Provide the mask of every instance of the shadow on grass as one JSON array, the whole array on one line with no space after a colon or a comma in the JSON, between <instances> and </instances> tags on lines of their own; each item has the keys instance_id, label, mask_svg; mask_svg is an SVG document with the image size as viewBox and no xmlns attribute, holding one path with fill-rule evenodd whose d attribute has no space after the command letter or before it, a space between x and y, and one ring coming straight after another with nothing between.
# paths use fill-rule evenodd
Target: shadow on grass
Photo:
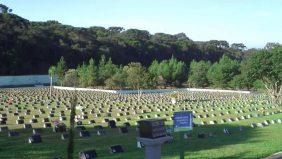
<instances>
[{"instance_id":1,"label":"shadow on grass","mask_svg":"<svg viewBox=\"0 0 282 159\"><path fill-rule=\"evenodd\" d=\"M184 103L187 102L201 102L214 101L214 98L213 100L211 99L193 99L195 100L191 99L185 99L180 101Z\"/></svg>"},{"instance_id":2,"label":"shadow on grass","mask_svg":"<svg viewBox=\"0 0 282 159\"><path fill-rule=\"evenodd\" d=\"M201 158L199 151L219 149L226 146L240 144L247 142L258 142L258 141L249 140L257 134L256 129L248 127L243 127L243 131L240 131L238 126L223 124L216 125L212 125L196 127L190 132L192 136L187 139L180 139L179 133L173 133L174 138L174 142L169 144L164 144L162 148L162 158L179 158L179 148L182 148L188 158ZM107 134L104 136L97 136L93 126L89 125L85 125L91 134L90 138L80 138L77 129L75 133L75 145L74 158L78 158L78 153L83 150L95 149L100 159L101 158L112 159L116 158L125 159L137 159L145 158L144 153L144 149L140 149L136 147L136 126L131 126L128 134L120 134L118 128L113 129L105 128ZM0 132L0 158L53 158L57 156L61 156L65 158L67 150L67 141L61 140L60 135L62 134L52 132L52 129L43 130L42 137L43 142L39 144L27 144L27 138L32 134L32 130L17 129L20 133L20 137L7 137L7 132ZM220 149L219 152L214 156L210 156L207 158L242 158L245 152L233 150L231 154L221 154ZM125 152L120 154L109 154L109 146L119 144L123 146ZM204 134L212 133L214 137L207 137L202 139L198 138L198 133L206 133ZM231 134L230 136L223 133L223 128L228 128Z\"/></svg>"}]
</instances>

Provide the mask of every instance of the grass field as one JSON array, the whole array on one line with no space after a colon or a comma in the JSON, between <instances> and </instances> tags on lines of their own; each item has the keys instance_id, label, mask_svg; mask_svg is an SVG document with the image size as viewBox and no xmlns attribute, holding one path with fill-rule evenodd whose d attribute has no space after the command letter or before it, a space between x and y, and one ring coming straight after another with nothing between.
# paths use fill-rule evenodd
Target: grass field
<instances>
[{"instance_id":1,"label":"grass field","mask_svg":"<svg viewBox=\"0 0 282 159\"><path fill-rule=\"evenodd\" d=\"M84 125L91 134L90 138L80 138L77 129L75 135L75 158L78 158L79 151L90 149L95 149L100 159L144 159L144 150L136 147L136 131L135 122L139 120L138 116L153 118L156 116L167 119L166 125L172 125L171 116L173 112L186 108L196 112L194 122L199 124L203 122L204 125L196 127L190 133L193 135L187 139L180 139L178 134L174 132L174 142L169 144L164 144L162 150L162 158L168 159L179 158L179 148L182 147L185 151L185 158L262 158L282 150L282 124L277 123L261 128L250 128L252 123L260 123L266 120L273 120L282 119L281 106L273 106L264 102L264 97L252 95L244 98L233 94L232 95L220 94L198 94L180 93L179 103L175 105L169 104L169 98L165 95L143 95L141 103L134 102L135 96L126 95L126 98L119 94L119 100L114 100L115 95L103 94L88 93L79 95L81 105L86 105L86 110L78 111L78 115L85 111L89 112L92 108L99 109L99 103L105 103L105 111L101 111L102 117L94 117L89 113L89 119L82 120ZM22 126L15 124L16 116L11 115L21 107L19 114L25 117L25 121L27 124L34 114L39 114L37 110L31 107L37 107L46 110L46 114L41 114L40 119L47 117L51 108L55 108L59 99L66 100L63 96L68 96L68 93L63 91L57 91L48 107L40 102L48 99L48 93L47 89L38 90L32 89L27 90L23 89L17 90L3 89L0 95L14 95L14 103L8 106L5 102L1 103L0 108L4 109L0 112L8 115L7 125L10 130L21 132L19 137L8 137L7 132L0 132L0 158L41 158L52 158L59 156L66 158L67 146L67 141L61 140L61 133L53 133L52 129L44 129L41 134L43 142L38 144L28 144L27 139L32 133L32 129L28 130L22 129ZM106 125L103 121L104 118L113 119L121 118L116 123L121 126L123 122L127 121L132 124L127 134L122 134L116 129L105 128L106 132L106 136L97 136L94 129L94 125ZM141 109L148 110L144 113L140 112L136 109L136 114L123 115L118 117L114 116L120 111L116 107L127 110L126 106L130 107L133 105L144 105ZM123 146L125 152L120 154L109 154L108 146L119 144ZM223 119L234 119L249 115L257 113L258 117L251 117L247 119L230 122L219 122ZM61 102L60 107L56 108L54 120L58 118L61 110L65 110L65 106L68 102ZM202 139L197 137L198 133L213 133L215 136ZM226 126L230 131L232 135L227 135L222 132ZM163 103L165 111L158 111L152 107L160 107ZM107 112L109 106L111 108L112 116L104 116ZM42 127L42 123L39 119L39 123L32 124L33 127ZM26 109L31 109L31 115L23 115ZM86 122L92 118L97 122L93 125ZM215 121L219 124L209 124L209 121ZM198 116L209 114L207 118ZM243 126L243 131L239 131L239 126ZM24 101L15 97L23 97ZM67 120L69 114L66 110ZM100 98L95 99L95 95ZM218 96L223 98L218 100ZM30 99L36 99L35 102ZM238 110L244 110L239 113ZM67 124L67 121L62 121ZM43 98L38 97L43 96Z\"/></svg>"}]
</instances>

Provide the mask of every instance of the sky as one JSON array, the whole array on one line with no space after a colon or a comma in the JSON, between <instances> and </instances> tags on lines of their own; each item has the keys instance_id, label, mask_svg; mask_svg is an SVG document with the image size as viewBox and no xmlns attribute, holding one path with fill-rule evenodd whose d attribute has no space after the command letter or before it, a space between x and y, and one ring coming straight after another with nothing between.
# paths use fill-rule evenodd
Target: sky
<instances>
[{"instance_id":1,"label":"sky","mask_svg":"<svg viewBox=\"0 0 282 159\"><path fill-rule=\"evenodd\" d=\"M182 32L195 41L222 40L226 40L230 43L243 43L249 48L259 48L264 47L267 42L277 42L282 43L282 0L0 0L0 3L4 4L13 9L13 13L31 21L40 21L55 20L61 23L78 27L101 26L105 27L116 26L120 26L126 29L134 28L143 30L147 30L152 34L159 32L174 34Z\"/></svg>"}]
</instances>

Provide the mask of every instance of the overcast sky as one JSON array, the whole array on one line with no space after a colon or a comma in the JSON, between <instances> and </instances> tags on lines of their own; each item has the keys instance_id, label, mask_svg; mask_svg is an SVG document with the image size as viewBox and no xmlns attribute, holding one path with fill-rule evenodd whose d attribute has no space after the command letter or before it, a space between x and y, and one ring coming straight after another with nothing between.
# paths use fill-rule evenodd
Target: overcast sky
<instances>
[{"instance_id":1,"label":"overcast sky","mask_svg":"<svg viewBox=\"0 0 282 159\"><path fill-rule=\"evenodd\" d=\"M268 42L278 42L282 43L282 0L189 0L0 0L0 2L13 9L13 13L17 14L31 21L37 21L56 20L61 23L80 27L99 26L107 27L112 26L121 26L126 29L133 28L148 30L151 33L162 32L172 34L183 32L190 38L195 41L204 41L216 39L219 40L226 40L230 43L239 42L243 42L248 48L255 47L262 47Z\"/></svg>"}]
</instances>

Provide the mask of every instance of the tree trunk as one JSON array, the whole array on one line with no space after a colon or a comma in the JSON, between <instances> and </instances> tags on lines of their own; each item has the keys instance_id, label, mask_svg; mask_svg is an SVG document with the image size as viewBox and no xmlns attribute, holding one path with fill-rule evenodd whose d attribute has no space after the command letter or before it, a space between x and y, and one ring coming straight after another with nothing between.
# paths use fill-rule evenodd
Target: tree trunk
<instances>
[{"instance_id":1,"label":"tree trunk","mask_svg":"<svg viewBox=\"0 0 282 159\"><path fill-rule=\"evenodd\" d=\"M76 112L77 99L77 95L76 88L71 99L71 105L70 122L69 139L67 150L67 159L73 159L74 143L74 134L75 118L76 113L75 110Z\"/></svg>"},{"instance_id":2,"label":"tree trunk","mask_svg":"<svg viewBox=\"0 0 282 159\"><path fill-rule=\"evenodd\" d=\"M267 92L271 99L271 102L274 104L281 104L282 102L282 87L280 83L279 85L279 81L276 81L274 82L266 78L265 78L262 80Z\"/></svg>"},{"instance_id":3,"label":"tree trunk","mask_svg":"<svg viewBox=\"0 0 282 159\"><path fill-rule=\"evenodd\" d=\"M52 96L52 87L53 83L52 85L53 81L53 77L51 75L50 78L50 99Z\"/></svg>"}]
</instances>

